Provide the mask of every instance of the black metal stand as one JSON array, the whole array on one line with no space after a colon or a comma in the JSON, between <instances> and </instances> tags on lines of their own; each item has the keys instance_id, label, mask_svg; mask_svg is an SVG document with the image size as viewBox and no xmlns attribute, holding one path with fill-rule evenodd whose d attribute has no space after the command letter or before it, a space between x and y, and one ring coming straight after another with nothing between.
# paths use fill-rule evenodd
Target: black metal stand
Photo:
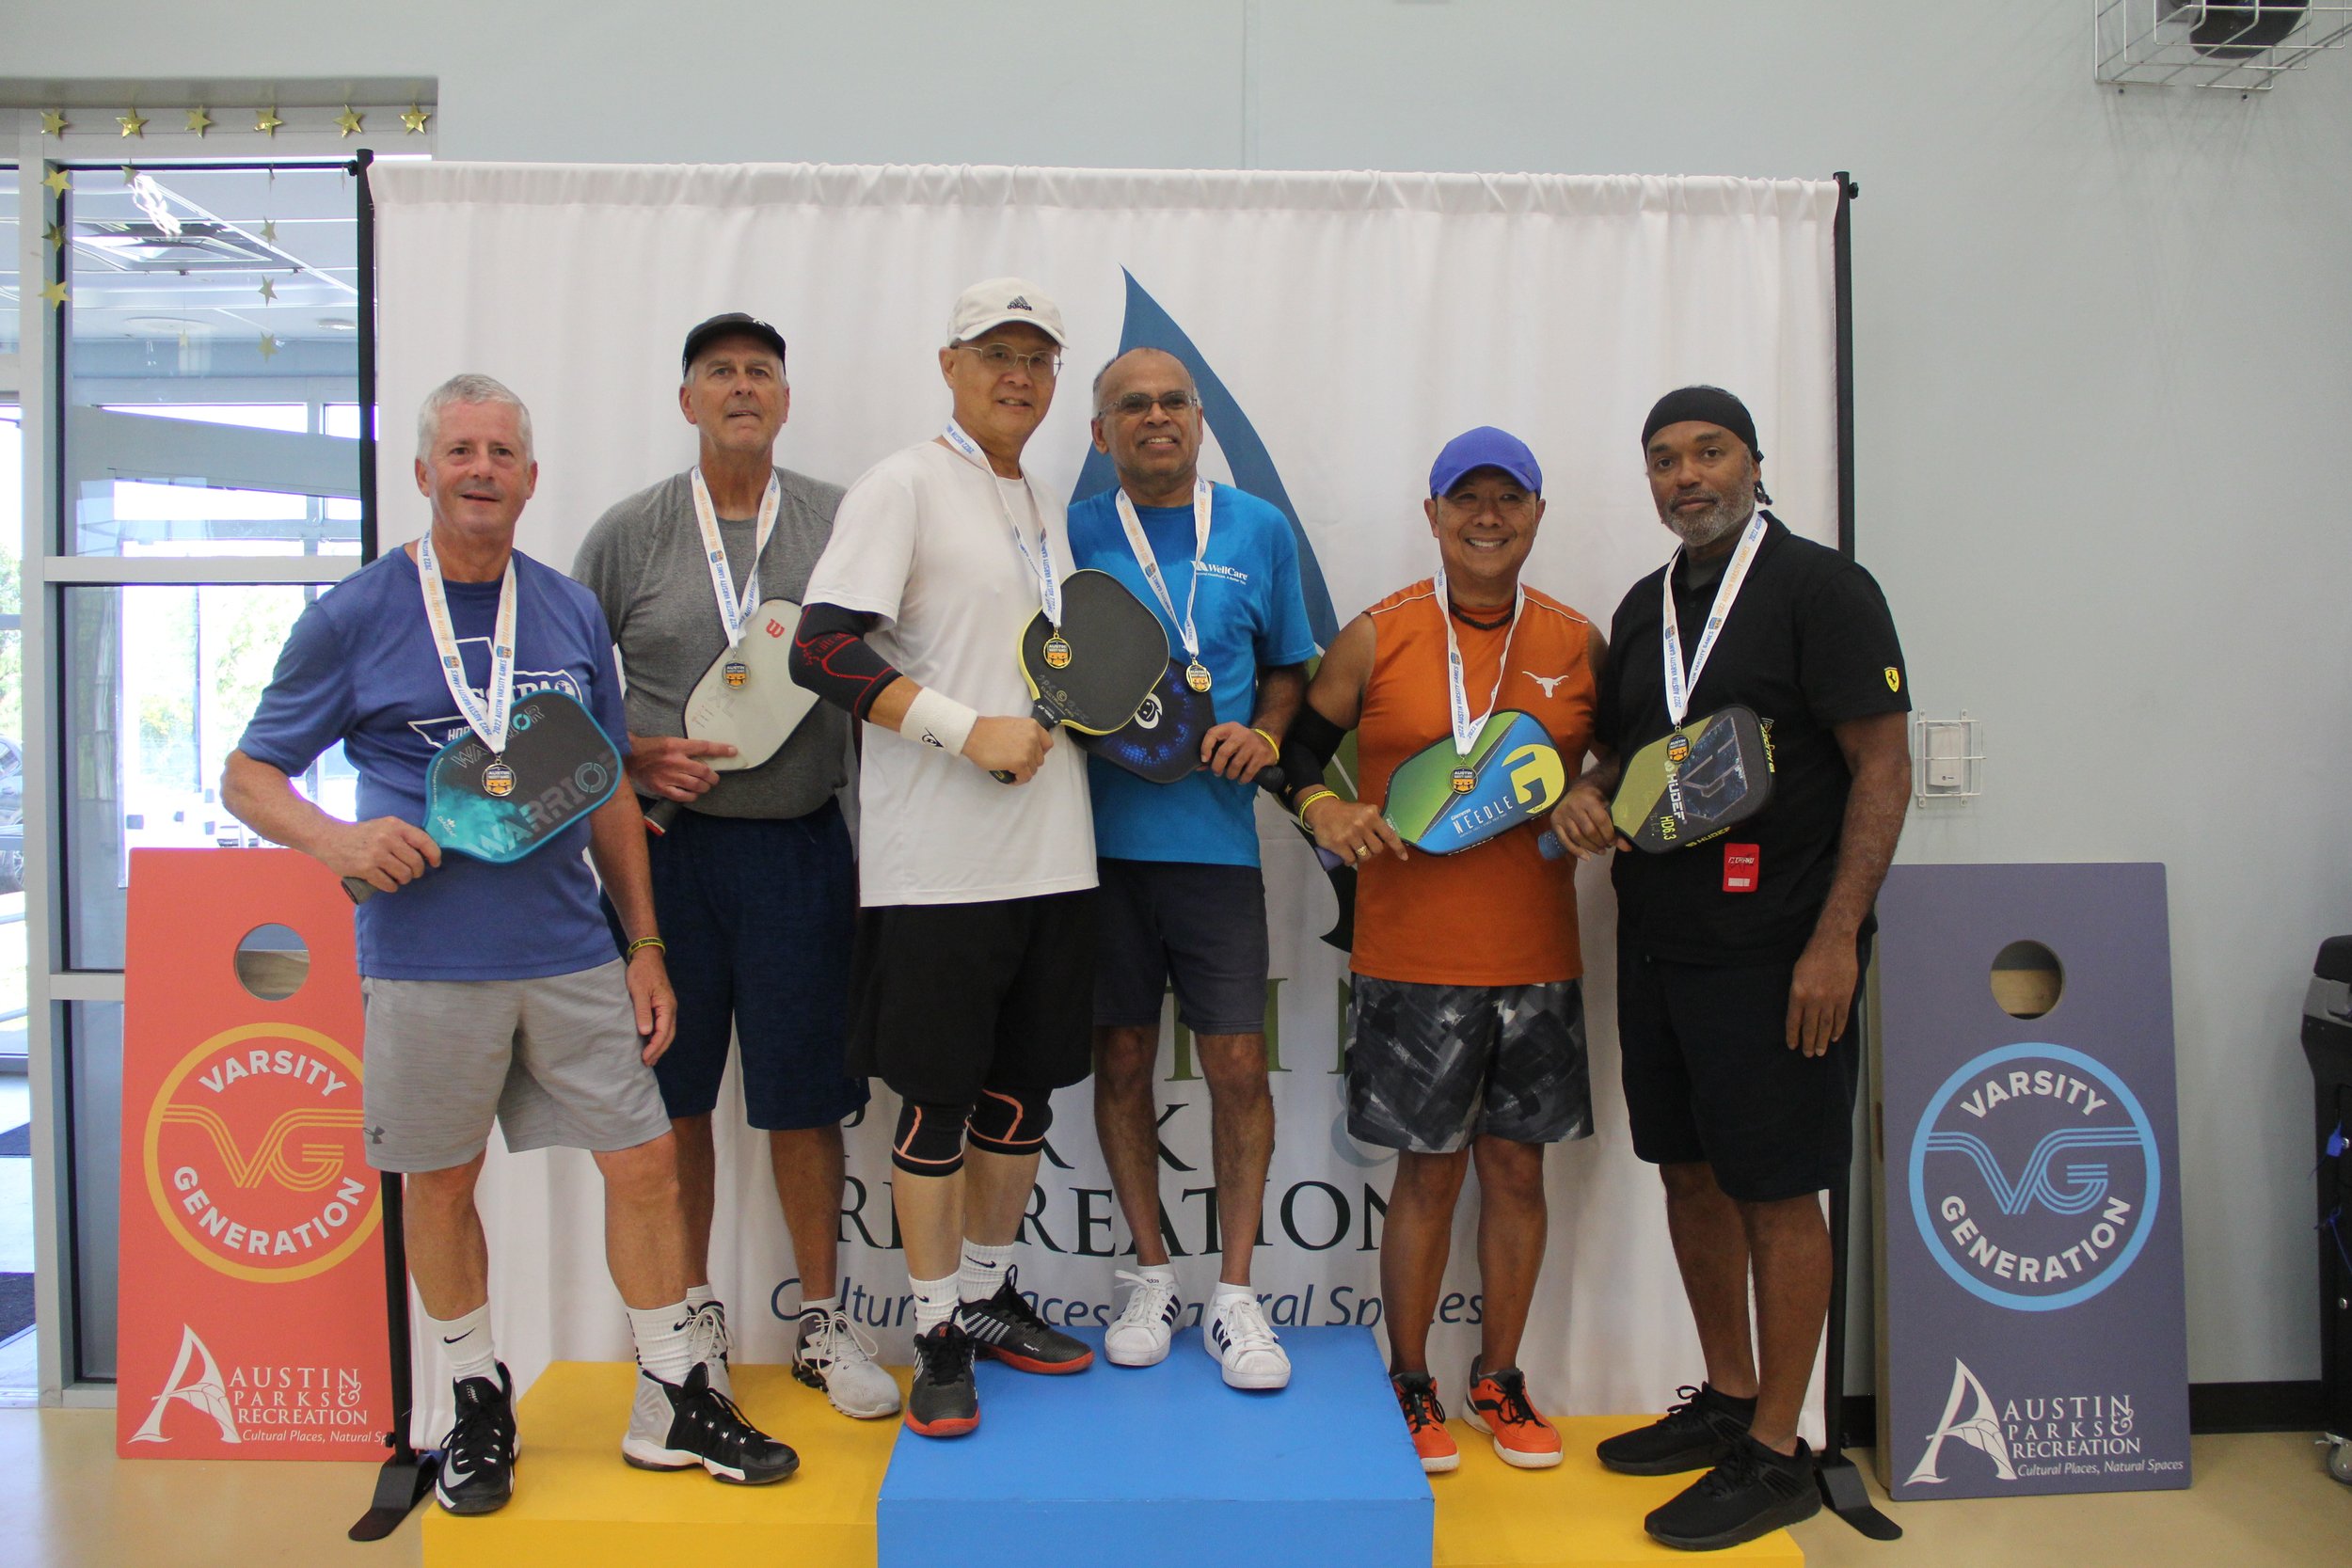
<instances>
[{"instance_id":1,"label":"black metal stand","mask_svg":"<svg viewBox=\"0 0 2352 1568\"><path fill-rule=\"evenodd\" d=\"M386 1171L380 1177L393 1426L385 1438L391 1454L381 1466L369 1511L348 1531L349 1540L366 1542L389 1537L431 1490L437 1479L441 1457L437 1450L417 1451L408 1441L413 1406L413 1371L410 1355L407 1278L403 1234L403 1186L399 1174Z\"/></svg>"},{"instance_id":2,"label":"black metal stand","mask_svg":"<svg viewBox=\"0 0 2352 1568\"><path fill-rule=\"evenodd\" d=\"M1825 1442L1817 1458L1817 1480L1825 1506L1862 1534L1875 1541L1899 1540L1903 1530L1872 1503L1859 1469L1845 1453L1845 1400L1844 1387L1851 1203L1850 1180L1841 1180L1830 1192L1830 1223L1833 1272L1828 1319L1824 1384ZM1863 1027L1858 1018L1851 1027Z\"/></svg>"}]
</instances>

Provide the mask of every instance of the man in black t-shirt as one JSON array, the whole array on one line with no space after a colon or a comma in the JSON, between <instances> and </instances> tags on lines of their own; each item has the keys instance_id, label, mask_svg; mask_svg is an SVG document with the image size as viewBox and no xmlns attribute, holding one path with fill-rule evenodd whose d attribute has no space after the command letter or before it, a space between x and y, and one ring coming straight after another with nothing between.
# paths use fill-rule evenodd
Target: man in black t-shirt
<instances>
[{"instance_id":1,"label":"man in black t-shirt","mask_svg":"<svg viewBox=\"0 0 2352 1568\"><path fill-rule=\"evenodd\" d=\"M1851 1029L1879 890L1909 800L1908 696L1901 654L1884 600L1869 573L1836 552L1794 535L1765 512L1754 421L1739 400L1719 388L1693 386L1661 398L1642 433L1650 485L1661 519L1683 543L1667 566L1637 582L1615 611L1599 696L1595 766L1570 789L1554 820L1581 858L1617 848L1612 874L1619 896L1618 1003L1626 1095L1636 1153L1661 1166L1674 1246L1707 1364L1705 1385L1659 1422L1603 1441L1597 1454L1613 1470L1652 1475L1711 1467L1710 1473L1648 1516L1645 1528L1667 1545L1724 1548L1811 1515L1820 1506L1809 1450L1795 1432L1824 1321L1835 1264L1818 1195L1847 1171L1859 1049ZM1761 718L1773 768L1771 804L1746 823L1660 854L1637 853L1617 838L1607 812L1623 759L1689 720L1738 704ZM1756 1311L1753 1341L1747 1313L1752 1275Z\"/></svg>"}]
</instances>

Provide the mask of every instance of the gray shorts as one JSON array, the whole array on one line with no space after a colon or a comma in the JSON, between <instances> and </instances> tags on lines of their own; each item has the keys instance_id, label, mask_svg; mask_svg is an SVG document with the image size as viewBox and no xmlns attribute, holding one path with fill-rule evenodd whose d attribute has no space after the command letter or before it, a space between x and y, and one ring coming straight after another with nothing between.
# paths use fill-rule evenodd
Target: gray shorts
<instances>
[{"instance_id":1,"label":"gray shorts","mask_svg":"<svg viewBox=\"0 0 2352 1568\"><path fill-rule=\"evenodd\" d=\"M1575 981L1497 987L1422 984L1355 975L1345 1070L1349 1133L1361 1143L1421 1153L1448 1153L1462 1149L1478 1134L1537 1145L1589 1135L1593 1126L1581 984Z\"/></svg>"},{"instance_id":2,"label":"gray shorts","mask_svg":"<svg viewBox=\"0 0 2352 1568\"><path fill-rule=\"evenodd\" d=\"M634 1147L665 1133L670 1126L652 1069L644 1065L622 961L564 974L520 980L435 981L372 978L361 981L365 1015L364 1099L369 1164L380 1170L421 1172L460 1167L484 1150L494 1118L513 1151L562 1146L608 1152Z\"/></svg>"}]
</instances>

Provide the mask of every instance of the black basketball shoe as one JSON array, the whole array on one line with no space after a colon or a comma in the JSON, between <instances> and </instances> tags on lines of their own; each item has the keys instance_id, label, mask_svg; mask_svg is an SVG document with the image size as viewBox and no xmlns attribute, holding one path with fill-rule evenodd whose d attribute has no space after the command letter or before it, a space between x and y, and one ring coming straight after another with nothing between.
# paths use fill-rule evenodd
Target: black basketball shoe
<instances>
[{"instance_id":1,"label":"black basketball shoe","mask_svg":"<svg viewBox=\"0 0 2352 1568\"><path fill-rule=\"evenodd\" d=\"M498 1364L498 1382L482 1377L466 1378L454 1384L456 1417L445 1443L435 1491L441 1507L454 1514L482 1514L502 1508L512 1497L517 1448L510 1375L502 1363Z\"/></svg>"},{"instance_id":2,"label":"black basketball shoe","mask_svg":"<svg viewBox=\"0 0 2352 1568\"><path fill-rule=\"evenodd\" d=\"M971 1338L977 1354L992 1356L1019 1370L1052 1375L1080 1372L1092 1364L1093 1351L1083 1342L1048 1325L1016 1291L1017 1269L1009 1268L995 1294L981 1303L961 1303L954 1321Z\"/></svg>"},{"instance_id":3,"label":"black basketball shoe","mask_svg":"<svg viewBox=\"0 0 2352 1568\"><path fill-rule=\"evenodd\" d=\"M707 1364L697 1362L682 1386L668 1384L641 1368L630 1426L623 1444L624 1457L633 1467L672 1471L699 1465L716 1479L733 1484L758 1485L783 1481L797 1470L799 1460L793 1449L755 1428L733 1401L711 1386Z\"/></svg>"}]
</instances>

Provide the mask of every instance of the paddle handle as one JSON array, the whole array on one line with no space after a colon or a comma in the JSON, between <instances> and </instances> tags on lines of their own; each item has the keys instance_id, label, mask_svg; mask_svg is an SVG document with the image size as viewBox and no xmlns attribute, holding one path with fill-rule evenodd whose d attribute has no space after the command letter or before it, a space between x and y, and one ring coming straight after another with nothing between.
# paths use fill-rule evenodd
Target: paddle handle
<instances>
[{"instance_id":1,"label":"paddle handle","mask_svg":"<svg viewBox=\"0 0 2352 1568\"><path fill-rule=\"evenodd\" d=\"M1051 736L1057 728L1063 722L1064 714L1041 696L1034 700L1030 718ZM1002 784L1012 784L1016 783L1015 775L1008 770L991 769L991 776Z\"/></svg>"},{"instance_id":2,"label":"paddle handle","mask_svg":"<svg viewBox=\"0 0 2352 1568\"><path fill-rule=\"evenodd\" d=\"M355 906L366 902L379 891L362 878L345 877L341 879L342 887L347 896Z\"/></svg>"},{"instance_id":3,"label":"paddle handle","mask_svg":"<svg viewBox=\"0 0 2352 1568\"><path fill-rule=\"evenodd\" d=\"M656 801L644 810L644 824L648 832L657 837L663 836L675 822L683 808L682 803L666 798Z\"/></svg>"},{"instance_id":4,"label":"paddle handle","mask_svg":"<svg viewBox=\"0 0 2352 1568\"><path fill-rule=\"evenodd\" d=\"M1546 829L1539 838L1538 845L1539 851L1544 859L1553 861L1565 858L1568 852L1567 847L1553 830Z\"/></svg>"}]
</instances>

